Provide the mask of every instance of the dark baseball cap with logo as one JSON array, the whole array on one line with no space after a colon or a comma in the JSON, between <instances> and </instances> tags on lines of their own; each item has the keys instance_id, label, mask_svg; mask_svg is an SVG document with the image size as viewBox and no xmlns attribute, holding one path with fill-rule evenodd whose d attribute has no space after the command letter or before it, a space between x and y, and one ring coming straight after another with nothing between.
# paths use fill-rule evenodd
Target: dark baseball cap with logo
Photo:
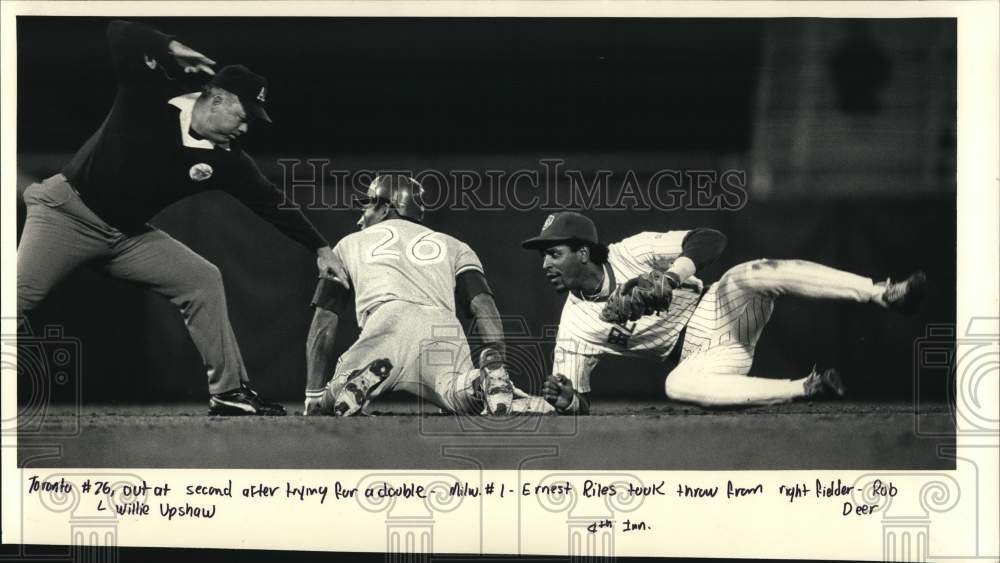
<instances>
[{"instance_id":1,"label":"dark baseball cap with logo","mask_svg":"<svg viewBox=\"0 0 1000 563\"><path fill-rule=\"evenodd\" d=\"M543 249L561 243L572 240L595 244L599 242L595 223L582 214L570 211L553 213L547 217L538 236L522 241L522 247L526 249Z\"/></svg>"},{"instance_id":2,"label":"dark baseball cap with logo","mask_svg":"<svg viewBox=\"0 0 1000 563\"><path fill-rule=\"evenodd\" d=\"M242 65L230 65L222 68L213 77L210 84L237 95L245 111L250 115L267 123L273 123L264 106L266 101L268 82L261 76L254 73Z\"/></svg>"}]
</instances>

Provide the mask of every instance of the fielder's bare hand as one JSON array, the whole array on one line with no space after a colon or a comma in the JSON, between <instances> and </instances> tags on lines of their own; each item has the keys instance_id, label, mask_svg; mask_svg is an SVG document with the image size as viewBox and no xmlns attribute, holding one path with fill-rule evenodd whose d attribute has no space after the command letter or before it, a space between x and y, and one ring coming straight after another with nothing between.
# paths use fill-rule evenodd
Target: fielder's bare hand
<instances>
[{"instance_id":1,"label":"fielder's bare hand","mask_svg":"<svg viewBox=\"0 0 1000 563\"><path fill-rule=\"evenodd\" d=\"M349 290L348 277L347 273L342 263L336 256L331 248L327 247L322 247L317 252L317 263L320 277L326 279L335 281Z\"/></svg>"},{"instance_id":2,"label":"fielder's bare hand","mask_svg":"<svg viewBox=\"0 0 1000 563\"><path fill-rule=\"evenodd\" d=\"M209 75L214 75L215 73L211 66L216 62L201 53L175 40L169 42L168 49L169 53L173 56L185 73L192 73L203 72Z\"/></svg>"},{"instance_id":3,"label":"fielder's bare hand","mask_svg":"<svg viewBox=\"0 0 1000 563\"><path fill-rule=\"evenodd\" d=\"M551 374L546 380L543 385L542 394L545 400L558 410L565 410L570 406L574 398L575 391L571 381L562 374Z\"/></svg>"}]
</instances>

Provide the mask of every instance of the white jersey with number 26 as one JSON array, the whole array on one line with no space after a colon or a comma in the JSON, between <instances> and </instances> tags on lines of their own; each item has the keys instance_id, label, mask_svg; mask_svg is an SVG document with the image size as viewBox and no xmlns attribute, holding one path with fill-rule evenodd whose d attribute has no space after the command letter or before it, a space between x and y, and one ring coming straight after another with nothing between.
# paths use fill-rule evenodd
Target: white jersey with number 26
<instances>
[{"instance_id":1,"label":"white jersey with number 26","mask_svg":"<svg viewBox=\"0 0 1000 563\"><path fill-rule=\"evenodd\" d=\"M390 219L342 238L333 250L344 264L355 292L356 311L359 325L363 326L369 312L377 305L390 301L402 301L424 306L439 307L455 313L454 295L456 275L469 270L484 271L477 254L466 244L446 234L438 232L420 224L402 219Z\"/></svg>"}]
</instances>

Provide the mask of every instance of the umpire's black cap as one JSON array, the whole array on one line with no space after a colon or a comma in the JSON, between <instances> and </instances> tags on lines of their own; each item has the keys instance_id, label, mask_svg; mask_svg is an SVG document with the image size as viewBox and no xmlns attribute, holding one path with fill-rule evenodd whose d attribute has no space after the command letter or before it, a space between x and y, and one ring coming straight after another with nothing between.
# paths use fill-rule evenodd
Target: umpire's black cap
<instances>
[{"instance_id":1,"label":"umpire's black cap","mask_svg":"<svg viewBox=\"0 0 1000 563\"><path fill-rule=\"evenodd\" d=\"M266 101L268 82L261 76L254 73L242 65L230 65L222 68L213 77L210 84L228 91L236 95L247 113L267 123L273 123L263 106Z\"/></svg>"},{"instance_id":2,"label":"umpire's black cap","mask_svg":"<svg viewBox=\"0 0 1000 563\"><path fill-rule=\"evenodd\" d=\"M549 215L543 225L539 235L521 242L524 249L543 249L551 246L556 243L572 240L595 244L599 242L595 223L582 214L570 211L566 211Z\"/></svg>"}]
</instances>

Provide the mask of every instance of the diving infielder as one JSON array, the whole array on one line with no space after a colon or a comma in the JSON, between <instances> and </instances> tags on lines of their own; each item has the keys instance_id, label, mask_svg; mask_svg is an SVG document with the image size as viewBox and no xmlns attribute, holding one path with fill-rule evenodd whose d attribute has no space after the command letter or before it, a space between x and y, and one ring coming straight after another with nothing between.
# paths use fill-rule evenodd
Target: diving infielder
<instances>
[{"instance_id":1,"label":"diving infielder","mask_svg":"<svg viewBox=\"0 0 1000 563\"><path fill-rule=\"evenodd\" d=\"M694 274L716 259L727 244L724 235L711 229L641 233L607 246L600 244L594 222L579 213L563 212L548 216L540 235L523 242L522 247L541 251L543 255L542 269L558 292L569 292L560 320L551 375L544 385L543 396L561 413L588 413L590 404L590 374L602 355L636 356L664 360L680 345L680 362L666 378L665 389L668 398L708 406L728 406L773 404L827 394L844 395L844 387L836 370L814 371L804 378L783 380L748 376L758 339L773 310L776 299L782 295L872 303L887 309L909 312L920 302L925 276L919 271L904 281L875 283L868 278L802 260L757 260L735 266L707 288ZM646 299L637 293L629 322L606 322L608 303L629 299L628 290L638 280L651 280L667 288L660 303L637 303Z\"/></svg>"},{"instance_id":2,"label":"diving infielder","mask_svg":"<svg viewBox=\"0 0 1000 563\"><path fill-rule=\"evenodd\" d=\"M339 359L330 382L326 382L337 325L350 295L344 287L334 282L321 279L314 298L315 313L307 345L308 372L304 413L346 416L360 412L371 400L389 391L401 390L422 398L451 413L507 415L514 407L514 389L504 367L504 344L500 317L478 256L466 243L422 225L424 209L421 200L423 189L417 181L402 175L377 176L369 188L358 223L362 230L343 238L334 249L335 256L342 262L354 294L356 314L361 331L357 341ZM456 298L461 308L470 311L487 345L479 357L481 369L475 369L463 329L456 316ZM518 391L518 403L528 400Z\"/></svg>"}]
</instances>

